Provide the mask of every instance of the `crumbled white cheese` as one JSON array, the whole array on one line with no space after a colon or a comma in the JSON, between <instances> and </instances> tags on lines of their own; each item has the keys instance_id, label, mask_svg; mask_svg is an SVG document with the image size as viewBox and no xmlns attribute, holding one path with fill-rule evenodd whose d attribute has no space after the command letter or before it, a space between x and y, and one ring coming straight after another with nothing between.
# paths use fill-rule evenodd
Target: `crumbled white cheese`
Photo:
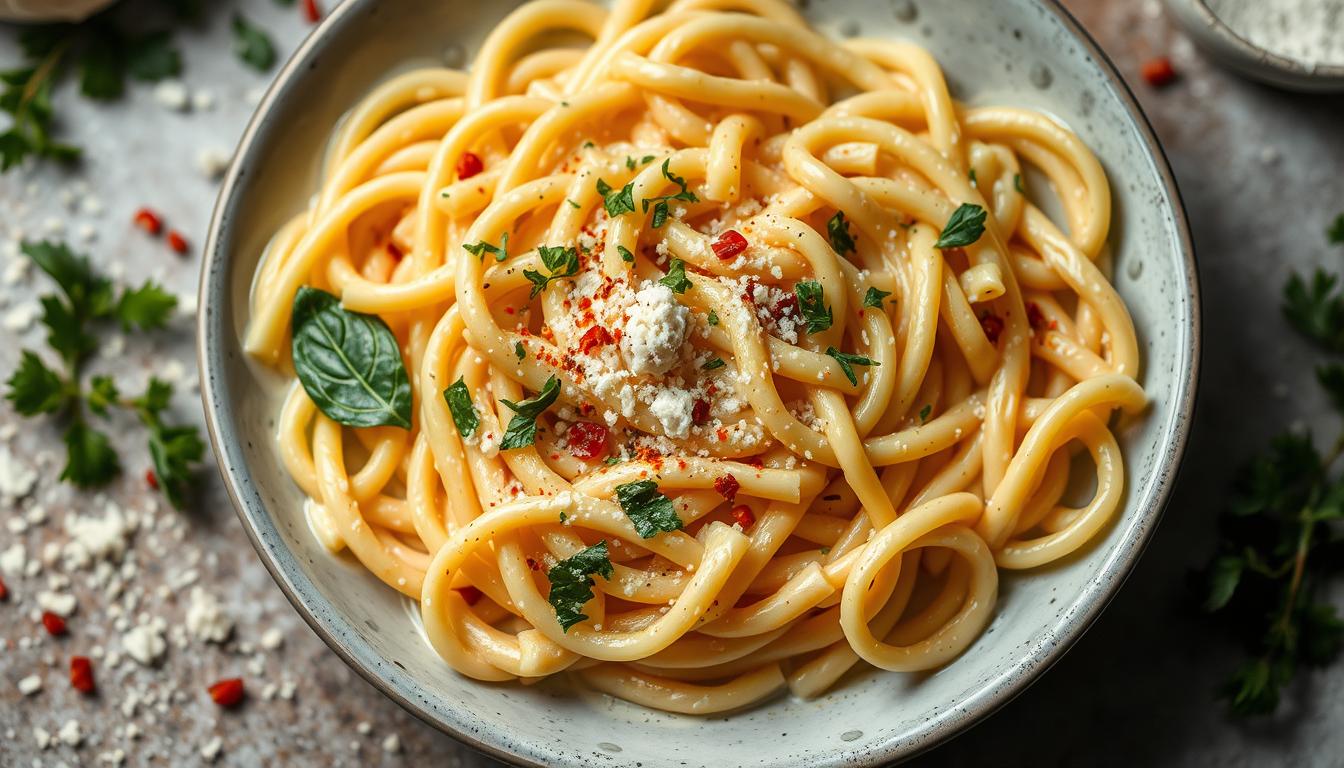
<instances>
[{"instance_id":1,"label":"crumbled white cheese","mask_svg":"<svg viewBox=\"0 0 1344 768\"><path fill-rule=\"evenodd\" d=\"M31 696L41 691L43 686L41 678L37 675L30 675L19 680L17 686L19 691L26 696Z\"/></svg>"},{"instance_id":2,"label":"crumbled white cheese","mask_svg":"<svg viewBox=\"0 0 1344 768\"><path fill-rule=\"evenodd\" d=\"M154 666L162 659L166 650L166 644L163 634L163 625L161 621L150 623L143 623L134 627L123 635L122 642L124 649L129 656L142 665L147 666Z\"/></svg>"},{"instance_id":3,"label":"crumbled white cheese","mask_svg":"<svg viewBox=\"0 0 1344 768\"><path fill-rule=\"evenodd\" d=\"M219 736L214 736L207 741L200 747L199 752L201 758L207 762L214 762L221 754L223 745L222 740Z\"/></svg>"},{"instance_id":4,"label":"crumbled white cheese","mask_svg":"<svg viewBox=\"0 0 1344 768\"><path fill-rule=\"evenodd\" d=\"M23 572L27 561L27 553L22 542L16 542L0 553L0 570L10 576L18 576Z\"/></svg>"},{"instance_id":5,"label":"crumbled white cheese","mask_svg":"<svg viewBox=\"0 0 1344 768\"><path fill-rule=\"evenodd\" d=\"M216 148L205 148L199 153L197 159L198 168L206 179L212 181L218 180L224 174L231 160L231 154Z\"/></svg>"},{"instance_id":6,"label":"crumbled white cheese","mask_svg":"<svg viewBox=\"0 0 1344 768\"><path fill-rule=\"evenodd\" d=\"M51 734L45 729L40 727L33 727L33 733L34 741L36 746L39 751L45 750L49 748L52 742Z\"/></svg>"},{"instance_id":7,"label":"crumbled white cheese","mask_svg":"<svg viewBox=\"0 0 1344 768\"><path fill-rule=\"evenodd\" d=\"M233 620L226 613L217 599L200 587L193 587L186 616L186 627L197 639L203 642L223 643L227 640L233 629Z\"/></svg>"},{"instance_id":8,"label":"crumbled white cheese","mask_svg":"<svg viewBox=\"0 0 1344 768\"><path fill-rule=\"evenodd\" d=\"M273 627L266 630L262 635L260 642L263 649L270 650L275 650L281 647L284 641L284 634L279 628Z\"/></svg>"},{"instance_id":9,"label":"crumbled white cheese","mask_svg":"<svg viewBox=\"0 0 1344 768\"><path fill-rule=\"evenodd\" d=\"M694 398L690 391L678 388L661 388L650 403L650 411L660 423L666 436L676 439L683 439L688 435L693 424L692 417Z\"/></svg>"},{"instance_id":10,"label":"crumbled white cheese","mask_svg":"<svg viewBox=\"0 0 1344 768\"><path fill-rule=\"evenodd\" d=\"M77 747L83 742L83 735L80 723L76 720L70 719L65 722L57 732L57 736L61 742L71 747Z\"/></svg>"},{"instance_id":11,"label":"crumbled white cheese","mask_svg":"<svg viewBox=\"0 0 1344 768\"><path fill-rule=\"evenodd\" d=\"M690 322L690 311L679 303L669 287L649 281L635 295L635 304L631 307L623 329L620 346L628 368L636 374L663 374L677 364Z\"/></svg>"},{"instance_id":12,"label":"crumbled white cheese","mask_svg":"<svg viewBox=\"0 0 1344 768\"><path fill-rule=\"evenodd\" d=\"M41 610L50 612L63 617L68 617L73 614L77 606L77 601L74 595L67 593L60 593L48 591L37 594L37 604Z\"/></svg>"},{"instance_id":13,"label":"crumbled white cheese","mask_svg":"<svg viewBox=\"0 0 1344 768\"><path fill-rule=\"evenodd\" d=\"M153 94L155 100L158 104L166 109L174 111L184 111L189 105L189 94L187 88L180 80L168 79L160 82L156 85Z\"/></svg>"},{"instance_id":14,"label":"crumbled white cheese","mask_svg":"<svg viewBox=\"0 0 1344 768\"><path fill-rule=\"evenodd\" d=\"M65 529L72 539L64 547L63 554L68 566L74 568L84 568L99 560L119 561L124 553L131 527L121 509L110 502L103 517L83 516L72 513L65 518Z\"/></svg>"},{"instance_id":15,"label":"crumbled white cheese","mask_svg":"<svg viewBox=\"0 0 1344 768\"><path fill-rule=\"evenodd\" d=\"M384 752L390 754L398 754L401 750L401 744L398 734L392 734L383 739L381 746Z\"/></svg>"}]
</instances>

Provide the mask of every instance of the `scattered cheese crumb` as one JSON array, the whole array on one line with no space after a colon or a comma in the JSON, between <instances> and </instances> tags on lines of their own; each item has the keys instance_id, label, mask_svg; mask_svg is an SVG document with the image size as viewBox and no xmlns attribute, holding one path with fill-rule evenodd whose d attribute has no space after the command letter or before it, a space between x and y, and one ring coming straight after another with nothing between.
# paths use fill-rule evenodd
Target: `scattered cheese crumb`
<instances>
[{"instance_id":1,"label":"scattered cheese crumb","mask_svg":"<svg viewBox=\"0 0 1344 768\"><path fill-rule=\"evenodd\" d=\"M222 643L227 640L233 629L233 622L217 599L200 587L193 587L186 616L186 628L199 640L205 642Z\"/></svg>"},{"instance_id":2,"label":"scattered cheese crumb","mask_svg":"<svg viewBox=\"0 0 1344 768\"><path fill-rule=\"evenodd\" d=\"M36 675L30 675L17 682L18 689L23 695L28 696L34 695L42 690L43 684L40 677Z\"/></svg>"},{"instance_id":3,"label":"scattered cheese crumb","mask_svg":"<svg viewBox=\"0 0 1344 768\"><path fill-rule=\"evenodd\" d=\"M384 752L391 754L398 754L401 750L401 744L398 734L392 734L383 739L381 746Z\"/></svg>"}]
</instances>

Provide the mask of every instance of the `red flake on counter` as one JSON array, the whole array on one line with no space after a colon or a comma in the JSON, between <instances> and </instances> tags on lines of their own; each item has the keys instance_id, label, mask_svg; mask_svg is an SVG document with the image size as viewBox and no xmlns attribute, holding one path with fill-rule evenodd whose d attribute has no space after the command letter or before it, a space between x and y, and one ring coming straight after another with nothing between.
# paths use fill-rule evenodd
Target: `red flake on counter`
<instances>
[{"instance_id":1,"label":"red flake on counter","mask_svg":"<svg viewBox=\"0 0 1344 768\"><path fill-rule=\"evenodd\" d=\"M41 621L48 634L52 636L64 636L67 632L67 626L65 621L61 616L49 611L43 611L41 614Z\"/></svg>"},{"instance_id":2,"label":"red flake on counter","mask_svg":"<svg viewBox=\"0 0 1344 768\"><path fill-rule=\"evenodd\" d=\"M210 685L207 690L212 700L220 707L229 708L236 706L244 697L244 684L240 678L229 678L221 680Z\"/></svg>"},{"instance_id":3,"label":"red flake on counter","mask_svg":"<svg viewBox=\"0 0 1344 768\"><path fill-rule=\"evenodd\" d=\"M591 422L576 422L570 426L565 435L568 442L568 451L576 458L583 460L591 460L607 452L608 430L605 425Z\"/></svg>"},{"instance_id":4,"label":"red flake on counter","mask_svg":"<svg viewBox=\"0 0 1344 768\"><path fill-rule=\"evenodd\" d=\"M145 479L148 486L154 490L159 490L159 484L157 476L153 469L147 469L145 475Z\"/></svg>"},{"instance_id":5,"label":"red flake on counter","mask_svg":"<svg viewBox=\"0 0 1344 768\"><path fill-rule=\"evenodd\" d=\"M990 312L986 312L980 316L980 325L988 340L992 345L997 343L1005 327L1004 321L996 315Z\"/></svg>"},{"instance_id":6,"label":"red flake on counter","mask_svg":"<svg viewBox=\"0 0 1344 768\"><path fill-rule=\"evenodd\" d=\"M478 588L470 585L455 589L469 606L473 605L480 600L483 594Z\"/></svg>"},{"instance_id":7,"label":"red flake on counter","mask_svg":"<svg viewBox=\"0 0 1344 768\"><path fill-rule=\"evenodd\" d=\"M737 493L740 488L740 484L733 475L729 474L715 478L713 486L716 492L730 502L734 500Z\"/></svg>"},{"instance_id":8,"label":"red flake on counter","mask_svg":"<svg viewBox=\"0 0 1344 768\"><path fill-rule=\"evenodd\" d=\"M720 260L727 261L732 259L747 249L749 243L742 234L730 229L719 236L712 244L712 248L715 254Z\"/></svg>"},{"instance_id":9,"label":"red flake on counter","mask_svg":"<svg viewBox=\"0 0 1344 768\"><path fill-rule=\"evenodd\" d=\"M92 693L95 689L95 685L90 658L82 656L75 656L71 658L70 673L70 680L72 687L84 694Z\"/></svg>"},{"instance_id":10,"label":"red flake on counter","mask_svg":"<svg viewBox=\"0 0 1344 768\"><path fill-rule=\"evenodd\" d=\"M142 207L135 212L133 219L134 224L149 234L157 236L162 230L162 221L160 216L149 208Z\"/></svg>"},{"instance_id":11,"label":"red flake on counter","mask_svg":"<svg viewBox=\"0 0 1344 768\"><path fill-rule=\"evenodd\" d=\"M167 242L170 248L179 255L183 255L187 253L189 249L187 241L181 233L175 230L170 230L167 235Z\"/></svg>"},{"instance_id":12,"label":"red flake on counter","mask_svg":"<svg viewBox=\"0 0 1344 768\"><path fill-rule=\"evenodd\" d=\"M465 180L473 177L484 171L483 161L479 156L471 152L464 152L459 159L456 168L456 172L459 180Z\"/></svg>"},{"instance_id":13,"label":"red flake on counter","mask_svg":"<svg viewBox=\"0 0 1344 768\"><path fill-rule=\"evenodd\" d=\"M304 16L308 22L313 23L320 21L322 15L320 10L317 5L316 0L304 0L303 5Z\"/></svg>"},{"instance_id":14,"label":"red flake on counter","mask_svg":"<svg viewBox=\"0 0 1344 768\"><path fill-rule=\"evenodd\" d=\"M1146 62L1142 65L1141 72L1143 78L1148 84L1159 88L1168 85L1176 79L1177 74L1169 58L1165 57L1157 57Z\"/></svg>"},{"instance_id":15,"label":"red flake on counter","mask_svg":"<svg viewBox=\"0 0 1344 768\"><path fill-rule=\"evenodd\" d=\"M751 527L755 521L754 515L750 507L744 504L732 507L731 514L734 519L744 530Z\"/></svg>"}]
</instances>

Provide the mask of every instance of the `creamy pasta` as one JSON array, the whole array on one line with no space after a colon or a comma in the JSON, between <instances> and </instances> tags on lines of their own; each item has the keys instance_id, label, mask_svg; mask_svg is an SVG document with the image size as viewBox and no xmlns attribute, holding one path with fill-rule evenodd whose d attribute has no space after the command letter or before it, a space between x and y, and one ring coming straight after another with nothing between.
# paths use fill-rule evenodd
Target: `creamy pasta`
<instances>
[{"instance_id":1,"label":"creamy pasta","mask_svg":"<svg viewBox=\"0 0 1344 768\"><path fill-rule=\"evenodd\" d=\"M567 671L598 690L654 708L699 715L741 708L782 692L817 697L860 662L891 671L927 670L954 661L983 631L994 612L1000 570L1034 569L1067 556L1097 536L1121 503L1124 463L1108 417L1144 408L1136 337L1126 306L1108 281L1109 186L1100 164L1072 131L1037 111L955 103L931 53L905 41L823 38L780 0L619 0L607 8L579 0L540 0L520 6L491 32L468 71L421 69L391 78L367 96L335 131L316 197L276 234L256 275L245 350L294 379L280 417L279 444L317 537L419 605L428 640L451 668L480 681L534 680ZM1077 508L1064 503L1076 456L1085 453L1096 473L1093 497ZM1032 191L1054 192L1058 223L1028 196L1023 164L1034 167Z\"/></svg>"}]
</instances>

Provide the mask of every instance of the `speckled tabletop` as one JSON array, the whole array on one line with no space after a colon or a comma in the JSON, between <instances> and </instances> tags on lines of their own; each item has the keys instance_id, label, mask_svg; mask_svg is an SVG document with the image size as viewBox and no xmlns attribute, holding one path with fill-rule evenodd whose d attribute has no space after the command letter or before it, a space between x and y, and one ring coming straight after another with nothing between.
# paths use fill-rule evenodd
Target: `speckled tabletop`
<instances>
[{"instance_id":1,"label":"speckled tabletop","mask_svg":"<svg viewBox=\"0 0 1344 768\"><path fill-rule=\"evenodd\" d=\"M1276 719L1247 725L1229 721L1212 695L1236 652L1191 609L1185 579L1212 546L1212 522L1237 465L1283 425L1332 418L1310 377L1311 353L1287 334L1277 311L1278 290L1289 269L1341 258L1326 251L1319 232L1344 205L1344 97L1293 96L1248 83L1215 68L1174 28L1156 1L1066 0L1135 88L1170 155L1195 228L1204 298L1205 354L1198 421L1180 484L1153 545L1113 605L1067 657L1028 692L971 732L917 762L930 765L1050 766L1057 765L1339 765L1344 751L1344 664L1323 672L1293 691ZM6 403L0 407L0 475L19 488L32 472L36 485L20 499L0 499L0 561L11 596L0 605L0 765L261 765L494 765L403 712L347 669L298 618L254 555L209 462L190 513L157 506L143 479L148 462L134 427L117 428L127 471L101 495L77 494L53 482L60 469L58 434L51 425L22 421ZM113 276L153 276L185 299L169 331L118 337L107 344L93 366L135 389L151 369L178 382L177 414L198 422L191 315L198 265L195 255L180 257L129 224L138 206L151 205L196 248L203 236L216 188L199 167L203 154L229 152L267 78L242 67L229 51L229 11L237 6L269 30L285 53L309 30L296 9L270 0L210 3L202 28L181 32L189 109L167 110L148 86L135 85L120 103L94 106L63 89L57 98L66 136L86 148L79 171L29 167L0 176L0 321L0 375L7 379L22 345L41 344L31 308L44 278L15 271L17 239L47 236L68 239ZM136 525L120 569L69 570L60 563L72 515L103 514L112 507ZM234 627L223 643L208 642L185 628L194 586L215 597ZM167 651L159 666L145 667L126 657L123 631L155 616L166 624ZM41 592L76 598L67 637L49 638L36 618ZM244 677L249 693L244 706L224 712L213 704L204 688L218 678ZM1160 92L1138 83L1141 63L1153 55L1171 56L1181 80ZM68 655L93 655L100 694L82 697L67 682ZM13 34L0 33L0 64L18 60ZM26 696L18 684L33 675L43 688Z\"/></svg>"}]
</instances>

